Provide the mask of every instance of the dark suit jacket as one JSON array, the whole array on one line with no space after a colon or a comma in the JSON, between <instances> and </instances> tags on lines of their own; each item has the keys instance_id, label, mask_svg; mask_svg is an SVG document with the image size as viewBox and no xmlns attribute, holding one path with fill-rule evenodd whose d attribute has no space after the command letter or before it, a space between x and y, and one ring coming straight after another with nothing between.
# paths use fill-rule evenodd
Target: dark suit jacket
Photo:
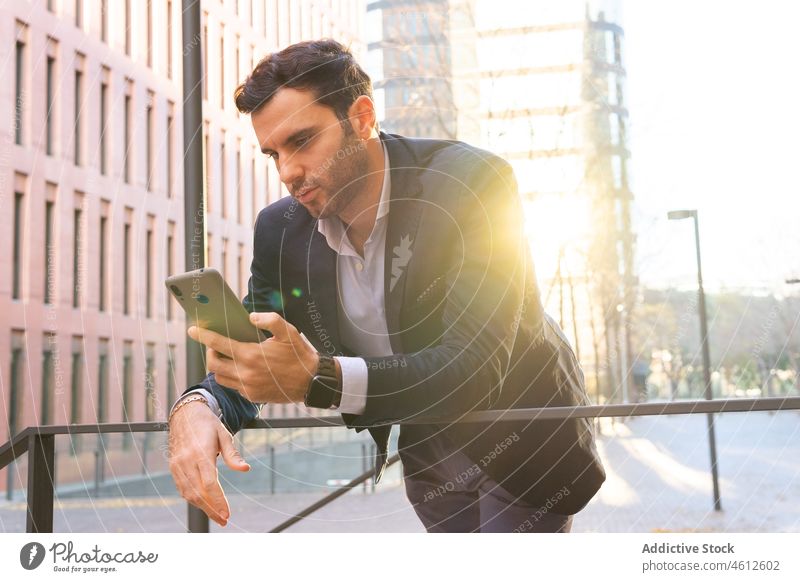
<instances>
[{"instance_id":1,"label":"dark suit jacket","mask_svg":"<svg viewBox=\"0 0 800 582\"><path fill-rule=\"evenodd\" d=\"M523 212L511 166L496 155L461 142L401 137L380 132L391 165L391 195L385 259L385 310L394 356L364 358L368 368L368 400L363 415L342 414L347 425L358 431L368 429L377 444L377 478L384 468L391 424L401 424L401 446L415 445L414 425L402 423L418 415L430 417L480 410L588 404L583 374L562 331L543 311L527 241L523 234ZM451 424L440 428L484 471L511 493L537 506L551 504L555 513L572 514L582 509L606 478L596 450L590 420L574 419ZM348 348L340 344L337 316L337 256L317 229L317 221L295 200L287 196L261 211L256 221L249 293L242 302L249 311L276 311L300 330L321 353L349 356ZM217 385L211 374L202 384L213 391L223 409L225 425L234 433L261 411L233 390Z\"/></svg>"}]
</instances>

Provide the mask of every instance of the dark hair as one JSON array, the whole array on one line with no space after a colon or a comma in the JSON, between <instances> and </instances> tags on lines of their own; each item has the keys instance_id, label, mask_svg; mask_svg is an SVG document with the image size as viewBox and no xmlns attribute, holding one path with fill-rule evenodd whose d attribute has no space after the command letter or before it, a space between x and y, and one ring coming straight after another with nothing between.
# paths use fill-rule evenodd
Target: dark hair
<instances>
[{"instance_id":1,"label":"dark hair","mask_svg":"<svg viewBox=\"0 0 800 582\"><path fill-rule=\"evenodd\" d=\"M369 77L358 64L349 50L333 39L321 39L293 44L278 52L272 53L263 58L243 83L236 88L234 95L236 107L241 113L250 114L256 112L269 101L282 87L313 91L317 103L332 108L341 122L347 120L349 107L361 95L372 97L372 84Z\"/></svg>"}]
</instances>

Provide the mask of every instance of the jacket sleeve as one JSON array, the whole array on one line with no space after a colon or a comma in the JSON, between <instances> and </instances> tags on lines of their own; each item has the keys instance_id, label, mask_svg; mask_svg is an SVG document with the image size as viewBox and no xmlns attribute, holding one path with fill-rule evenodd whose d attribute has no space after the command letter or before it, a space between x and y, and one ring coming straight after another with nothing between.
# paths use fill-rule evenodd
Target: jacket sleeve
<instances>
[{"instance_id":1,"label":"jacket sleeve","mask_svg":"<svg viewBox=\"0 0 800 582\"><path fill-rule=\"evenodd\" d=\"M268 275L272 270L265 268L267 258L263 253L268 250L268 245L264 244L266 233L266 209L259 214L254 231L253 259L251 263L251 274L248 284L248 292L242 302L248 312L261 312L274 311L283 314L282 300L279 290ZM251 402L235 390L223 386L216 382L214 373L209 373L203 381L187 389L184 393L199 388L204 388L210 391L218 401L223 415L222 422L231 433L235 434L245 425L259 416L263 405Z\"/></svg>"},{"instance_id":2,"label":"jacket sleeve","mask_svg":"<svg viewBox=\"0 0 800 582\"><path fill-rule=\"evenodd\" d=\"M443 265L447 283L441 335L431 347L413 353L364 358L368 369L368 397L364 413L351 420L353 424L364 426L401 421L417 415L436 416L489 408L496 401L509 366L523 301L527 244L524 234L524 218L511 165L499 158L493 158L494 164L482 163L464 182L464 191L458 207L460 238L455 244L459 248L449 265Z\"/></svg>"}]
</instances>

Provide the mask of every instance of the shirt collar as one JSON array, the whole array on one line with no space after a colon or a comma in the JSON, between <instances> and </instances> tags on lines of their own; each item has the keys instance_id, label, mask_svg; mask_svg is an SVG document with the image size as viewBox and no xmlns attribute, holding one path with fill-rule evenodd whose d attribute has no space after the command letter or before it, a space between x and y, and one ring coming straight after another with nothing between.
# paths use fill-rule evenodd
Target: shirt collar
<instances>
[{"instance_id":1,"label":"shirt collar","mask_svg":"<svg viewBox=\"0 0 800 582\"><path fill-rule=\"evenodd\" d=\"M318 219L318 231L325 237L327 242L331 249L341 254L343 244L349 245L349 241L346 236L344 225L337 215L332 217ZM383 140L379 139L384 155L385 168L383 181L379 203L376 218L376 225L389 214L391 183L388 151L383 142ZM374 233L375 227L372 228Z\"/></svg>"}]
</instances>

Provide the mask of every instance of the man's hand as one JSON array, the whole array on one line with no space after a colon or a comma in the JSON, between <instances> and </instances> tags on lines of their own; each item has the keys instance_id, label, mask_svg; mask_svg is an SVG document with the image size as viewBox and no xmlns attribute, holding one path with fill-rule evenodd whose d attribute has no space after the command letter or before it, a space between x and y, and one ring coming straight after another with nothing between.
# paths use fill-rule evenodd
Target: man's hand
<instances>
[{"instance_id":1,"label":"man's hand","mask_svg":"<svg viewBox=\"0 0 800 582\"><path fill-rule=\"evenodd\" d=\"M207 369L214 374L218 384L238 391L242 396L255 403L290 403L303 401L311 379L316 372L319 361L318 353L306 338L302 336L294 326L287 322L278 313L266 312L262 313L251 313L250 320L256 327L271 332L272 337L260 343L237 341L203 328L192 326L188 329L188 335L194 340L207 346Z\"/></svg>"},{"instance_id":2,"label":"man's hand","mask_svg":"<svg viewBox=\"0 0 800 582\"><path fill-rule=\"evenodd\" d=\"M205 403L200 401L188 403L177 410L170 421L169 430L169 466L179 494L190 503L204 511L208 516L221 526L225 526L230 514L230 508L219 482L216 464L216 456L221 453L225 462L231 469L239 471L250 471L250 466L243 459L234 445L233 437Z\"/></svg>"}]
</instances>

